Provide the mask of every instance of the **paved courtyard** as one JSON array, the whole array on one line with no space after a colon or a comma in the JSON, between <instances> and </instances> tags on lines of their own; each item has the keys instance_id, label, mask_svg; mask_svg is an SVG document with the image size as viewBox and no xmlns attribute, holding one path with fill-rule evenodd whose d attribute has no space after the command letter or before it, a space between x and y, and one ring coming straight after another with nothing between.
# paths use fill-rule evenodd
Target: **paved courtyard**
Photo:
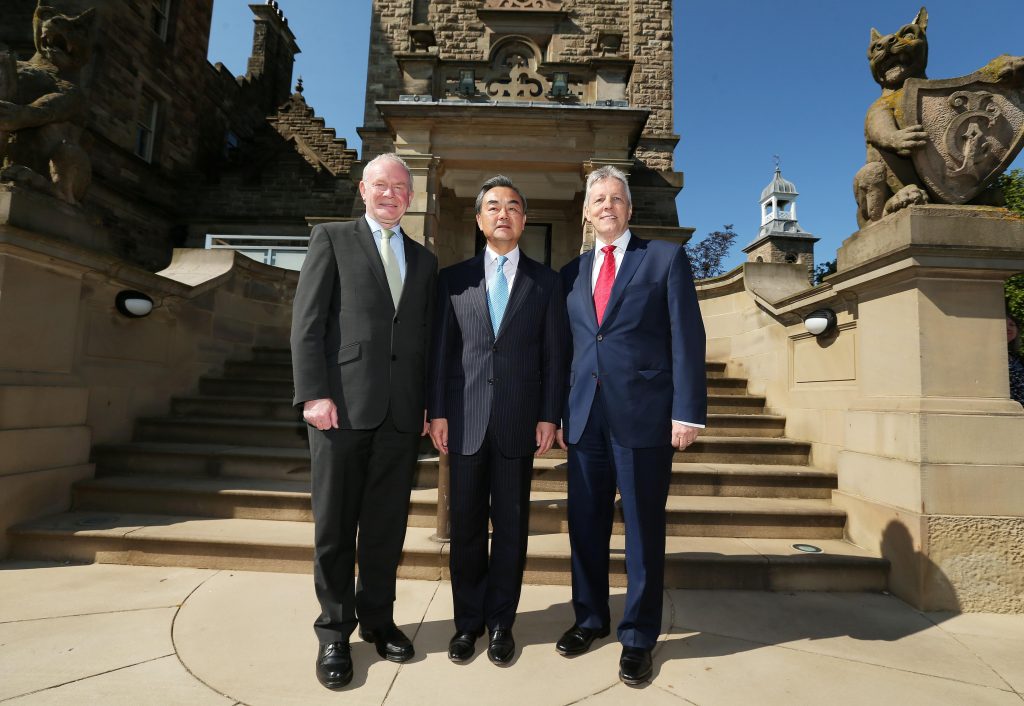
<instances>
[{"instance_id":1,"label":"paved courtyard","mask_svg":"<svg viewBox=\"0 0 1024 706\"><path fill-rule=\"evenodd\" d=\"M310 624L317 609L309 575L169 568L0 562L0 702L7 704L187 704L191 706L247 704L513 704L520 706L591 704L790 705L794 704L1005 705L1024 705L1024 616L923 614L888 595L673 590L666 592L663 637L656 651L654 682L637 689L624 686L617 679L618 644L607 638L588 654L569 660L556 655L552 644L572 621L568 587L526 586L515 631L519 654L511 667L497 668L487 660L482 639L473 662L458 667L446 659L447 642L453 631L450 586L444 582L400 580L396 622L415 640L416 658L403 666L380 661L371 645L354 640L355 679L343 692L328 692L314 678L315 639ZM621 591L613 597L613 621L622 608Z\"/></svg>"}]
</instances>

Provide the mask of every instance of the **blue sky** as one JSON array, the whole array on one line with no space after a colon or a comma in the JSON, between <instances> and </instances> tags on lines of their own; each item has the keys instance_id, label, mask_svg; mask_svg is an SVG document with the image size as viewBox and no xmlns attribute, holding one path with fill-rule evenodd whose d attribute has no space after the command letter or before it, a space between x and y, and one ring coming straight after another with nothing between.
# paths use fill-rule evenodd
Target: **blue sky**
<instances>
[{"instance_id":1,"label":"blue sky","mask_svg":"<svg viewBox=\"0 0 1024 706\"><path fill-rule=\"evenodd\" d=\"M680 137L674 166L685 173L686 185L678 200L680 223L697 228L696 239L729 222L740 236L727 264L731 267L745 259L739 248L753 240L760 222L757 198L773 175L775 154L781 157L783 174L799 187L798 214L802 228L822 238L816 248L816 260L832 259L841 242L857 229L851 179L864 160L863 125L865 110L880 93L867 68L866 51L871 26L887 34L913 19L921 4L902 0L788 0L779 4L732 0L675 0L675 128ZM356 128L362 124L371 0L278 0L303 52L296 59L296 76L303 75L307 100L352 147L360 147ZM980 5L962 0L933 0L928 3L929 78L946 78L968 74L1001 53L1024 55L1024 0L988 0ZM215 0L209 59L222 62L236 75L244 73L252 38L252 14L245 0ZM1014 165L1024 167L1023 156Z\"/></svg>"}]
</instances>

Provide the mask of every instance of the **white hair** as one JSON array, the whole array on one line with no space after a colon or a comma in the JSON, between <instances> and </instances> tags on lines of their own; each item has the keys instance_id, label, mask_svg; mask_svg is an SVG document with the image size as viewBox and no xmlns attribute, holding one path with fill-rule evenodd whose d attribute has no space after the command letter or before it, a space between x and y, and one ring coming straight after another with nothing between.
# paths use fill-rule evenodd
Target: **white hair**
<instances>
[{"instance_id":1,"label":"white hair","mask_svg":"<svg viewBox=\"0 0 1024 706\"><path fill-rule=\"evenodd\" d=\"M626 174L619 169L611 165L606 165L592 172L587 178L584 205L585 209L589 205L590 199L590 193L594 184L605 179L612 178L617 179L623 184L627 198L627 203L631 208L631 194Z\"/></svg>"},{"instance_id":2,"label":"white hair","mask_svg":"<svg viewBox=\"0 0 1024 706\"><path fill-rule=\"evenodd\" d=\"M386 152L375 157L366 164L363 171L364 175L374 166L383 166L383 162L390 162L398 164L406 171L410 188L412 187L412 178L411 171L407 163L399 156L396 153Z\"/></svg>"}]
</instances>

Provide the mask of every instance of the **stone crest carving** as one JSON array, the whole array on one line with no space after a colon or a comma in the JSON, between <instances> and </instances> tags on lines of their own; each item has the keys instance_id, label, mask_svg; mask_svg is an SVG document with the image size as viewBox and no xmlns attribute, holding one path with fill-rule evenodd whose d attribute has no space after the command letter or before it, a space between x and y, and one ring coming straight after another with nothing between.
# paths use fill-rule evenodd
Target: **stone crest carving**
<instances>
[{"instance_id":1,"label":"stone crest carving","mask_svg":"<svg viewBox=\"0 0 1024 706\"><path fill-rule=\"evenodd\" d=\"M1024 145L1024 85L1017 87L996 80L999 71L983 70L964 77L944 80L908 79L904 89L902 117L906 125L921 125L929 137L928 143L911 154L917 172L932 197L941 203L963 204L978 196L997 176L1006 170ZM993 62L1010 61L1009 56Z\"/></svg>"},{"instance_id":2,"label":"stone crest carving","mask_svg":"<svg viewBox=\"0 0 1024 706\"><path fill-rule=\"evenodd\" d=\"M488 96L495 99L526 100L536 99L544 94L547 81L535 71L536 58L531 48L524 43L518 42L503 46L495 56L495 74L485 82L485 91Z\"/></svg>"},{"instance_id":3,"label":"stone crest carving","mask_svg":"<svg viewBox=\"0 0 1024 706\"><path fill-rule=\"evenodd\" d=\"M38 5L33 16L35 55L26 62L16 61L13 54L0 45L0 157L3 161L0 179L43 191L75 205L82 196L91 181L91 166L89 158L79 141L86 115L87 99L80 82L80 74L91 58L91 37L95 11L90 9L77 16L67 16L50 7Z\"/></svg>"},{"instance_id":4,"label":"stone crest carving","mask_svg":"<svg viewBox=\"0 0 1024 706\"><path fill-rule=\"evenodd\" d=\"M1024 115L1024 57L1002 56L971 76L931 82L925 75L928 51L926 31L929 16L923 6L913 21L887 36L872 28L868 52L869 66L883 93L868 110L865 122L867 161L854 178L858 225L863 227L907 206L931 202L1000 204L1002 197L994 188L987 188L1021 150Z\"/></svg>"},{"instance_id":5,"label":"stone crest carving","mask_svg":"<svg viewBox=\"0 0 1024 706\"><path fill-rule=\"evenodd\" d=\"M561 9L561 4L560 0L487 0L485 7L488 9L525 9L548 10L557 10Z\"/></svg>"}]
</instances>

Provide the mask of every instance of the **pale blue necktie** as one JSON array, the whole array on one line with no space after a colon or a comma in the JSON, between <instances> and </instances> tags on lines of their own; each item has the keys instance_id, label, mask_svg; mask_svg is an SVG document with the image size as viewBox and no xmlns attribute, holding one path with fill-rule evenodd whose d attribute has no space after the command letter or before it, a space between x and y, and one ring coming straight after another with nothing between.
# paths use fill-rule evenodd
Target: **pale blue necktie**
<instances>
[{"instance_id":1,"label":"pale blue necktie","mask_svg":"<svg viewBox=\"0 0 1024 706\"><path fill-rule=\"evenodd\" d=\"M488 300L490 316L495 336L497 335L509 298L509 285L503 268L508 259L505 255L500 255L497 262L497 271L492 284L488 291Z\"/></svg>"}]
</instances>

